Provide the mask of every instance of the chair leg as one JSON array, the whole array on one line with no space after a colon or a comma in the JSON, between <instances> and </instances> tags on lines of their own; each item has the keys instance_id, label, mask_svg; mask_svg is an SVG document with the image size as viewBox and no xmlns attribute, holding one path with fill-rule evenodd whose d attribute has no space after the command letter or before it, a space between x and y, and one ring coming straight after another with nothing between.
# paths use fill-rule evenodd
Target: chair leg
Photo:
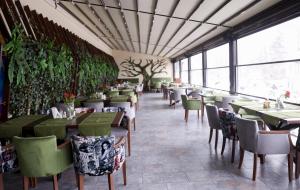
<instances>
[{"instance_id":1,"label":"chair leg","mask_svg":"<svg viewBox=\"0 0 300 190\"><path fill-rule=\"evenodd\" d=\"M215 136L215 149L217 149L218 141L218 129L215 129L216 133L215 134L216 138Z\"/></svg>"},{"instance_id":2,"label":"chair leg","mask_svg":"<svg viewBox=\"0 0 300 190\"><path fill-rule=\"evenodd\" d=\"M240 169L242 165L244 157L244 151L240 146L240 157L239 164L238 168Z\"/></svg>"},{"instance_id":3,"label":"chair leg","mask_svg":"<svg viewBox=\"0 0 300 190\"><path fill-rule=\"evenodd\" d=\"M295 172L295 178L298 179L299 178L300 168L300 151L297 151L296 149L296 157Z\"/></svg>"},{"instance_id":4,"label":"chair leg","mask_svg":"<svg viewBox=\"0 0 300 190\"><path fill-rule=\"evenodd\" d=\"M54 175L53 178L53 190L58 190L58 182L57 175Z\"/></svg>"},{"instance_id":5,"label":"chair leg","mask_svg":"<svg viewBox=\"0 0 300 190\"><path fill-rule=\"evenodd\" d=\"M0 190L3 190L4 188L3 177L3 173L0 173Z\"/></svg>"},{"instance_id":6,"label":"chair leg","mask_svg":"<svg viewBox=\"0 0 300 190\"><path fill-rule=\"evenodd\" d=\"M123 177L123 181L124 185L127 185L127 181L126 168L126 162L125 160L122 167Z\"/></svg>"},{"instance_id":7,"label":"chair leg","mask_svg":"<svg viewBox=\"0 0 300 190\"><path fill-rule=\"evenodd\" d=\"M213 133L213 129L211 127L209 137L209 144L211 141Z\"/></svg>"},{"instance_id":8,"label":"chair leg","mask_svg":"<svg viewBox=\"0 0 300 190\"><path fill-rule=\"evenodd\" d=\"M234 163L235 155L235 147L236 145L235 140L233 137L232 146L232 152L231 159L231 163Z\"/></svg>"},{"instance_id":9,"label":"chair leg","mask_svg":"<svg viewBox=\"0 0 300 190\"><path fill-rule=\"evenodd\" d=\"M186 114L186 122L188 122L189 110L185 110Z\"/></svg>"},{"instance_id":10,"label":"chair leg","mask_svg":"<svg viewBox=\"0 0 300 190\"><path fill-rule=\"evenodd\" d=\"M28 190L29 188L29 178L25 176L23 176L23 190Z\"/></svg>"},{"instance_id":11,"label":"chair leg","mask_svg":"<svg viewBox=\"0 0 300 190\"><path fill-rule=\"evenodd\" d=\"M255 153L254 152L253 166L253 171L252 180L255 181L256 180L256 176L257 164L257 156L259 156Z\"/></svg>"},{"instance_id":12,"label":"chair leg","mask_svg":"<svg viewBox=\"0 0 300 190\"><path fill-rule=\"evenodd\" d=\"M114 190L114 189L113 175L112 174L108 174L108 180L109 190Z\"/></svg>"},{"instance_id":13,"label":"chair leg","mask_svg":"<svg viewBox=\"0 0 300 190\"><path fill-rule=\"evenodd\" d=\"M136 119L134 117L133 119L134 131L136 131Z\"/></svg>"},{"instance_id":14,"label":"chair leg","mask_svg":"<svg viewBox=\"0 0 300 190\"><path fill-rule=\"evenodd\" d=\"M35 188L37 185L37 178L33 177L30 177L29 180L29 186L33 188Z\"/></svg>"},{"instance_id":15,"label":"chair leg","mask_svg":"<svg viewBox=\"0 0 300 190\"><path fill-rule=\"evenodd\" d=\"M82 175L80 175L76 173L77 184L78 190L84 190L84 176Z\"/></svg>"},{"instance_id":16,"label":"chair leg","mask_svg":"<svg viewBox=\"0 0 300 190\"><path fill-rule=\"evenodd\" d=\"M226 137L223 137L222 149L221 150L221 155L223 155L226 143Z\"/></svg>"},{"instance_id":17,"label":"chair leg","mask_svg":"<svg viewBox=\"0 0 300 190\"><path fill-rule=\"evenodd\" d=\"M128 152L128 156L132 155L131 154L131 132L130 128L128 129L127 140Z\"/></svg>"},{"instance_id":18,"label":"chair leg","mask_svg":"<svg viewBox=\"0 0 300 190\"><path fill-rule=\"evenodd\" d=\"M200 113L199 112L201 111L197 110L198 121L200 117Z\"/></svg>"},{"instance_id":19,"label":"chair leg","mask_svg":"<svg viewBox=\"0 0 300 190\"><path fill-rule=\"evenodd\" d=\"M289 181L293 181L292 180L293 176L292 178L293 173L292 175L293 169L293 154L291 153L287 155L288 159L288 173Z\"/></svg>"}]
</instances>

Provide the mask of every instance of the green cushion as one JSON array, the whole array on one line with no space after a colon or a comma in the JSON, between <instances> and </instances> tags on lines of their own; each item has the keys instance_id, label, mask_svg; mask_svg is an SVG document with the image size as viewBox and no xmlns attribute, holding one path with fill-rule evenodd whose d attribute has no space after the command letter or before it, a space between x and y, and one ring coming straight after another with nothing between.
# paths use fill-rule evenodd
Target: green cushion
<instances>
[{"instance_id":1,"label":"green cushion","mask_svg":"<svg viewBox=\"0 0 300 190\"><path fill-rule=\"evenodd\" d=\"M119 96L119 91L108 91L107 93L108 97L112 97Z\"/></svg>"},{"instance_id":2,"label":"green cushion","mask_svg":"<svg viewBox=\"0 0 300 190\"><path fill-rule=\"evenodd\" d=\"M57 149L56 140L56 136L48 136L46 137L36 137L28 138L14 137L13 142L16 148L20 169L23 176L32 177L39 177L52 176L62 172L68 168L72 165L72 155L71 148L70 144L62 149Z\"/></svg>"}]
</instances>

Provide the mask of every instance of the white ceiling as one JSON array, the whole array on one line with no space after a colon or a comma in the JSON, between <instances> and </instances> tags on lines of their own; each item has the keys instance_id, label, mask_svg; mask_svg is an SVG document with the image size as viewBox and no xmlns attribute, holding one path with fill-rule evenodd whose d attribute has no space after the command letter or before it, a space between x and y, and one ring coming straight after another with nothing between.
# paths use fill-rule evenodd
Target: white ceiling
<instances>
[{"instance_id":1,"label":"white ceiling","mask_svg":"<svg viewBox=\"0 0 300 190\"><path fill-rule=\"evenodd\" d=\"M113 49L123 50L148 54L167 57L175 57L221 33L275 4L281 0L182 0L73 0L73 4L70 0L61 0L61 6L83 22L105 42L109 46ZM230 17L238 13L240 14L232 18ZM251 4L247 10L243 9Z\"/></svg>"}]
</instances>

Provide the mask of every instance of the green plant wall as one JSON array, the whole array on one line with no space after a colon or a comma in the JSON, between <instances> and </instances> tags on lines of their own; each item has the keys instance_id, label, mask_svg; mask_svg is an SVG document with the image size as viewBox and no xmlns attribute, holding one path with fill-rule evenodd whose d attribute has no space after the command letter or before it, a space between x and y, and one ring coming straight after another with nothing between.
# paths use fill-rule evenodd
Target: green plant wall
<instances>
[{"instance_id":1,"label":"green plant wall","mask_svg":"<svg viewBox=\"0 0 300 190\"><path fill-rule=\"evenodd\" d=\"M63 99L63 92L75 90L70 88L72 80L78 80L78 85L76 90L82 95L88 95L97 91L100 85L104 83L111 83L117 79L118 73L118 69L111 64L110 61L100 57L90 55L87 51L82 51L82 47L77 49L77 56L79 59L79 66L77 71L73 59L73 55L69 48L64 45L57 48L52 41L38 41L27 38L23 30L20 26L16 26L12 33L11 40L6 44L4 49L9 57L9 64L8 73L10 84L10 94L9 111L14 117L26 114L32 114L44 112L56 103ZM76 73L76 79L73 79L74 73Z\"/></svg>"},{"instance_id":2,"label":"green plant wall","mask_svg":"<svg viewBox=\"0 0 300 190\"><path fill-rule=\"evenodd\" d=\"M31 40L25 37L24 32L18 25L13 31L11 41L7 43L4 50L6 51L10 59L9 64L8 73L10 84L10 96L9 113L15 116L38 113L42 112L50 108L53 104L61 99L63 92L70 90L70 83L73 71L74 71L73 60L71 52L66 46L62 46L59 48L54 47L53 41L44 41L42 42Z\"/></svg>"}]
</instances>

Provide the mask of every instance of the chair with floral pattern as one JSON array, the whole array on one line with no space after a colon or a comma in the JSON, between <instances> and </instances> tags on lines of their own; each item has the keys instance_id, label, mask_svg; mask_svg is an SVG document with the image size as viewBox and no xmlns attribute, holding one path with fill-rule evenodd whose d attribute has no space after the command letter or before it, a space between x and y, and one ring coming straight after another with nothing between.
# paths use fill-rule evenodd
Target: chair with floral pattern
<instances>
[{"instance_id":1,"label":"chair with floral pattern","mask_svg":"<svg viewBox=\"0 0 300 190\"><path fill-rule=\"evenodd\" d=\"M114 136L83 137L77 136L72 136L71 140L73 152L74 166L76 174L78 189L83 190L84 188L84 175L97 176L108 175L109 190L114 190L113 175L111 175L122 167L123 173L123 181L126 186L126 173L125 150L125 138L121 138L116 144Z\"/></svg>"},{"instance_id":2,"label":"chair with floral pattern","mask_svg":"<svg viewBox=\"0 0 300 190\"><path fill-rule=\"evenodd\" d=\"M18 168L18 164L16 151L14 146L11 144L5 146L1 146L1 143L0 146L0 190L2 190L4 189L3 184L3 173L9 172L13 172L17 170Z\"/></svg>"},{"instance_id":3,"label":"chair with floral pattern","mask_svg":"<svg viewBox=\"0 0 300 190\"><path fill-rule=\"evenodd\" d=\"M236 114L234 112L221 108L219 110L220 126L222 130L223 138L223 142L222 146L221 155L223 155L226 143L226 139L232 140L232 151L231 160L232 164L234 162L235 152L235 141L238 140L237 135L235 122L235 118Z\"/></svg>"}]
</instances>

